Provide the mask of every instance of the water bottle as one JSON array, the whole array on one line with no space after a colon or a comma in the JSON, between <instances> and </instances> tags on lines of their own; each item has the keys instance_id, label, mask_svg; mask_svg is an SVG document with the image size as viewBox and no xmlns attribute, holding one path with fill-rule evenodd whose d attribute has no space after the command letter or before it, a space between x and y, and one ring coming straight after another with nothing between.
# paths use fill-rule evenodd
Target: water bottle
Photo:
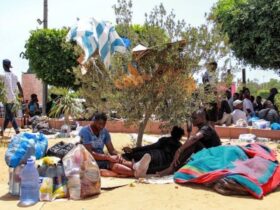
<instances>
[{"instance_id":1,"label":"water bottle","mask_svg":"<svg viewBox=\"0 0 280 210\"><path fill-rule=\"evenodd\" d=\"M22 171L21 176L21 180L20 199L20 205L23 206L29 206L34 204L39 201L39 175L37 170L35 166L35 162L34 158L30 158L27 160L27 164Z\"/></svg>"},{"instance_id":2,"label":"water bottle","mask_svg":"<svg viewBox=\"0 0 280 210\"><path fill-rule=\"evenodd\" d=\"M20 192L20 175L22 170L24 166L25 165L21 165L17 166L14 170L13 168L9 168L9 192L10 194L15 196L19 196Z\"/></svg>"}]
</instances>

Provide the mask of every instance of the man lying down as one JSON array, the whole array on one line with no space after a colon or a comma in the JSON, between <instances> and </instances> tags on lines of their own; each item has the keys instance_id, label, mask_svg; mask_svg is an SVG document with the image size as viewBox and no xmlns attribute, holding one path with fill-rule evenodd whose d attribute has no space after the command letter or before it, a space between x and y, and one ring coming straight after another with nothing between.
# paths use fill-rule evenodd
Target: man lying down
<instances>
[{"instance_id":1,"label":"man lying down","mask_svg":"<svg viewBox=\"0 0 280 210\"><path fill-rule=\"evenodd\" d=\"M222 144L219 137L215 130L209 125L206 119L206 113L202 108L192 114L192 118L193 126L199 127L195 135L190 137L182 146L180 140L184 133L183 129L177 126L173 127L170 137L164 137L159 139L159 141L151 145L146 146L132 149L127 147L124 148L125 154L122 156L127 160L132 160L137 161L141 159L145 154L149 154L151 157L151 161L148 168L148 174L155 174L155 173L159 176L163 176L172 174L184 165L191 155L203 149L218 146Z\"/></svg>"}]
</instances>

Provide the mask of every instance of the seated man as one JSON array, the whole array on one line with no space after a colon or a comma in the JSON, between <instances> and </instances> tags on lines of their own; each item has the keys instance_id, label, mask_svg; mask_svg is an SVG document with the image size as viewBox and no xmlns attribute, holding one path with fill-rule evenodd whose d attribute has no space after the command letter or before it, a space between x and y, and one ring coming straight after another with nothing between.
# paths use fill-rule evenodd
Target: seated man
<instances>
[{"instance_id":1,"label":"seated man","mask_svg":"<svg viewBox=\"0 0 280 210\"><path fill-rule=\"evenodd\" d=\"M231 112L233 124L236 124L238 120L242 119L243 121L247 123L247 118L246 114L243 110L243 102L240 100L236 100L233 102L234 110L232 113Z\"/></svg>"},{"instance_id":2,"label":"seated man","mask_svg":"<svg viewBox=\"0 0 280 210\"><path fill-rule=\"evenodd\" d=\"M39 106L38 99L36 94L31 94L31 99L29 105L28 103L29 116L32 117L37 116L35 115L40 115L41 113Z\"/></svg>"},{"instance_id":3,"label":"seated man","mask_svg":"<svg viewBox=\"0 0 280 210\"><path fill-rule=\"evenodd\" d=\"M223 99L218 103L220 103L220 108L218 110L218 121L216 123L217 125L221 125L226 124L226 126L229 126L231 123L231 109L229 104L227 100Z\"/></svg>"},{"instance_id":4,"label":"seated man","mask_svg":"<svg viewBox=\"0 0 280 210\"><path fill-rule=\"evenodd\" d=\"M263 109L257 113L257 116L261 119L263 119L270 122L271 123L278 123L280 122L280 118L279 115L275 109L275 108L271 101L267 100L264 104L264 109Z\"/></svg>"},{"instance_id":5,"label":"seated man","mask_svg":"<svg viewBox=\"0 0 280 210\"><path fill-rule=\"evenodd\" d=\"M110 135L105 127L107 120L106 114L102 113L96 113L90 125L85 127L81 129L79 135L83 144L92 155L96 161L100 169L105 169L110 170L114 172L114 173L118 175L122 175L132 177L134 176L138 178L141 177L145 177L151 158L149 154L147 154L138 162L134 164L134 163L125 160L118 155L112 144ZM110 154L105 154L103 150L105 145L109 153ZM101 171L101 175L103 175L102 170ZM104 172L106 175L106 170Z\"/></svg>"},{"instance_id":6,"label":"seated man","mask_svg":"<svg viewBox=\"0 0 280 210\"><path fill-rule=\"evenodd\" d=\"M203 149L204 148L208 148L217 146L221 145L221 142L219 137L215 130L209 124L206 119L206 115L204 110L203 109L199 109L199 110L193 113L192 115L193 125L199 128L196 134L188 139L176 152L175 156L172 163L171 164L168 168L158 173L159 176L162 176L172 174L176 171L183 166L193 153L195 153Z\"/></svg>"},{"instance_id":7,"label":"seated man","mask_svg":"<svg viewBox=\"0 0 280 210\"><path fill-rule=\"evenodd\" d=\"M163 137L159 139L156 143L149 145L132 149L128 147L123 148L125 154L122 156L126 159L132 161L132 160L137 161L138 161L147 153L151 155L151 161L149 165L148 172L146 173L151 174L153 174L157 172L165 169L169 167L174 157L175 153L177 150L181 145L180 140L184 134L184 130L178 126L174 126L171 132L171 136L169 137Z\"/></svg>"}]
</instances>

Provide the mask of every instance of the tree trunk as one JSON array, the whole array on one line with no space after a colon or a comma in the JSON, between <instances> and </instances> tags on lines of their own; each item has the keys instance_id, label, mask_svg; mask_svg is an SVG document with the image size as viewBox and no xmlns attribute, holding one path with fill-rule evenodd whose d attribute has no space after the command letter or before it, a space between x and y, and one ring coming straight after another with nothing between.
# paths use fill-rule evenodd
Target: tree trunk
<instances>
[{"instance_id":1,"label":"tree trunk","mask_svg":"<svg viewBox=\"0 0 280 210\"><path fill-rule=\"evenodd\" d=\"M64 120L65 124L69 126L70 124L70 119L68 118L70 118L69 115L70 114L65 114L64 112Z\"/></svg>"},{"instance_id":2,"label":"tree trunk","mask_svg":"<svg viewBox=\"0 0 280 210\"><path fill-rule=\"evenodd\" d=\"M140 123L139 127L137 140L136 147L141 147L142 145L142 141L144 132L149 119L151 115L152 114L145 114L145 116L144 120Z\"/></svg>"}]
</instances>

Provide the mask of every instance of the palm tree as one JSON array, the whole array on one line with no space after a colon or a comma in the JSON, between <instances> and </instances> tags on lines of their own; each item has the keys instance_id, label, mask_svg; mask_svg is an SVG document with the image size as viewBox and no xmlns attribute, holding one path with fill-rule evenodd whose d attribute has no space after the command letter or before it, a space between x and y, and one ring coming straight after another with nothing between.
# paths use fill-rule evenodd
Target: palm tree
<instances>
[{"instance_id":1,"label":"palm tree","mask_svg":"<svg viewBox=\"0 0 280 210\"><path fill-rule=\"evenodd\" d=\"M50 116L57 117L62 114L64 115L64 123L69 126L70 124L70 116L74 118L78 118L82 116L84 112L84 108L83 105L82 100L77 97L76 93L68 89L64 88L62 92L63 92L63 96L62 97L57 99L56 104L51 110L50 112Z\"/></svg>"}]
</instances>

